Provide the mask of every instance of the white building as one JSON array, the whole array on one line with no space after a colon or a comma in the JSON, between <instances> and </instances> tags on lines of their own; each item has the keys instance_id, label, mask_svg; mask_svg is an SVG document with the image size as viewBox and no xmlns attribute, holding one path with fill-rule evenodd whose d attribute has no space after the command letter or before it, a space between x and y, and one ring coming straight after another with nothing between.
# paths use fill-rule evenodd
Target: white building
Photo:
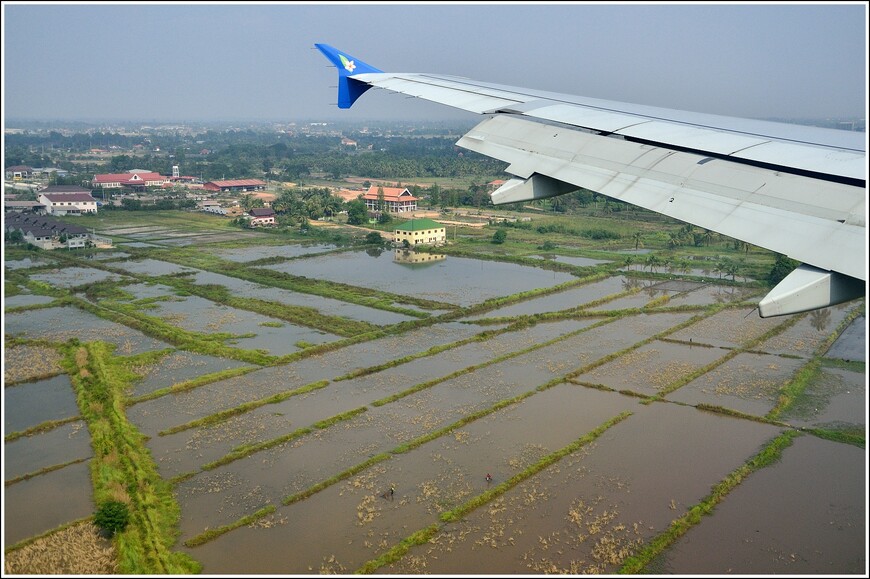
<instances>
[{"instance_id":1,"label":"white building","mask_svg":"<svg viewBox=\"0 0 870 579\"><path fill-rule=\"evenodd\" d=\"M40 193L38 199L40 203L45 206L46 213L52 215L76 215L84 213L97 213L97 202L89 193Z\"/></svg>"}]
</instances>

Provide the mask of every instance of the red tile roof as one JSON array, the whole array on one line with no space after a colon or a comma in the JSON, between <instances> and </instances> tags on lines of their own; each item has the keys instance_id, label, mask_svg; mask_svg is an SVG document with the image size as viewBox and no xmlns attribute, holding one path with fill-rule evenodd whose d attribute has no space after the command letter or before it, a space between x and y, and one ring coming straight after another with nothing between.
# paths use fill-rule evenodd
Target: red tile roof
<instances>
[{"instance_id":1,"label":"red tile roof","mask_svg":"<svg viewBox=\"0 0 870 579\"><path fill-rule=\"evenodd\" d=\"M371 186L364 196L364 199L377 200L379 196L379 190L382 189L383 191L385 201L399 202L400 201L417 201L418 199L412 196L409 191L405 188L384 187L378 186Z\"/></svg>"}]
</instances>

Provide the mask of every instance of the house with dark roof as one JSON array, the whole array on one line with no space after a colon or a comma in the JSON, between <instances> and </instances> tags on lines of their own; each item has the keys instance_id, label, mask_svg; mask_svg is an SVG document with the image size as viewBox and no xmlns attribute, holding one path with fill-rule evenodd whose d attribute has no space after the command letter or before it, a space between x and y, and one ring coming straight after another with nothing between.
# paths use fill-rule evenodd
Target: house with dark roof
<instances>
[{"instance_id":1,"label":"house with dark roof","mask_svg":"<svg viewBox=\"0 0 870 579\"><path fill-rule=\"evenodd\" d=\"M276 213L270 208L253 208L247 213L250 217L249 223L251 227L268 226L274 226L276 223Z\"/></svg>"},{"instance_id":2,"label":"house with dark roof","mask_svg":"<svg viewBox=\"0 0 870 579\"><path fill-rule=\"evenodd\" d=\"M204 189L215 192L242 192L262 190L266 189L266 183L258 179L240 179L238 180L231 180L211 181L204 184Z\"/></svg>"},{"instance_id":3,"label":"house with dark roof","mask_svg":"<svg viewBox=\"0 0 870 579\"><path fill-rule=\"evenodd\" d=\"M5 169L5 175L6 179L17 180L31 177L33 173L33 168L29 166L18 165L14 166L10 166Z\"/></svg>"},{"instance_id":4,"label":"house with dark roof","mask_svg":"<svg viewBox=\"0 0 870 579\"><path fill-rule=\"evenodd\" d=\"M50 217L32 214L16 213L10 213L4 217L4 225L6 233L10 234L16 231L20 231L25 241L43 249L52 250L60 247L77 248L85 247L90 237L86 228L76 225L64 223Z\"/></svg>"}]
</instances>

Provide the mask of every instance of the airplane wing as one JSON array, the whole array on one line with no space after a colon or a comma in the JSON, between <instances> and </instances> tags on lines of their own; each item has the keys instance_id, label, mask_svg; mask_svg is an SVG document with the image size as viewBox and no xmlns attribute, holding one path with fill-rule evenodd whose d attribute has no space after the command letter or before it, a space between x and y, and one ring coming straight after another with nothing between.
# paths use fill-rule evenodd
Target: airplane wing
<instances>
[{"instance_id":1,"label":"airplane wing","mask_svg":"<svg viewBox=\"0 0 870 579\"><path fill-rule=\"evenodd\" d=\"M803 263L758 303L761 318L822 308L866 295L866 134L688 112L513 87L436 74L384 72L326 44L314 44L339 70L339 108L349 108L370 87L380 88L488 116L456 143L462 147L504 161L512 178L491 195L494 205L546 198L576 190L581 187L784 255Z\"/></svg>"}]
</instances>

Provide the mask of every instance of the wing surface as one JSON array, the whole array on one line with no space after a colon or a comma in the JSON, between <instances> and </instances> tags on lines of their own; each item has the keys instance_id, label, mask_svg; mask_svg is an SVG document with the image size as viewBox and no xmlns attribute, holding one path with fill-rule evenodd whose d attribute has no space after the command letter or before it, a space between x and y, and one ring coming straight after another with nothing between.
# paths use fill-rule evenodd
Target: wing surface
<instances>
[{"instance_id":1,"label":"wing surface","mask_svg":"<svg viewBox=\"0 0 870 579\"><path fill-rule=\"evenodd\" d=\"M866 134L713 115L602 100L474 81L460 77L417 73L386 73L365 65L366 72L343 71L356 96L338 105L347 108L367 89L374 87L489 116L463 137L456 144L508 163L507 172L516 177L492 194L493 204L511 203L559 195L582 187L788 256L805 264L759 303L760 315L767 316L816 309L866 294ZM356 60L329 46L320 43L316 46L335 63Z\"/></svg>"}]
</instances>

